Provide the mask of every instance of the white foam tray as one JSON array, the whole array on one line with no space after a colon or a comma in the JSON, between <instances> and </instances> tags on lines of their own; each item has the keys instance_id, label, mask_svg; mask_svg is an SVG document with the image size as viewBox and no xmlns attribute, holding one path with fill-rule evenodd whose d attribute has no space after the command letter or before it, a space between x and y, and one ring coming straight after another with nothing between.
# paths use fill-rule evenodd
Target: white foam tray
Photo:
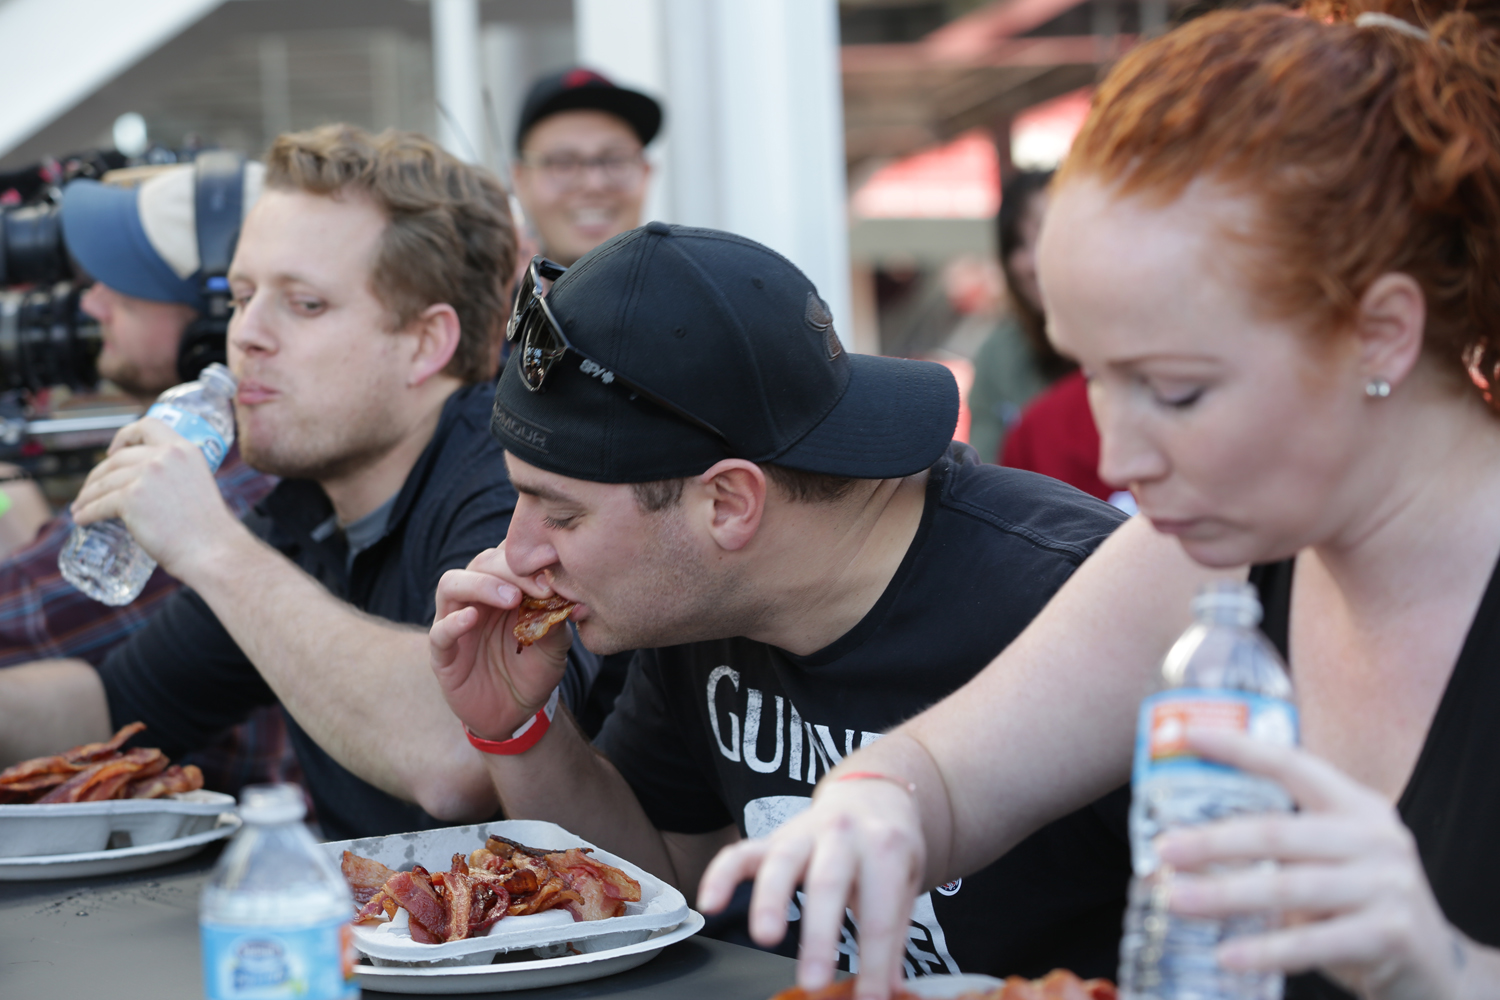
<instances>
[{"instance_id":1,"label":"white foam tray","mask_svg":"<svg viewBox=\"0 0 1500 1000\"><path fill-rule=\"evenodd\" d=\"M902 988L924 1000L952 1000L971 993L983 993L1005 985L1002 980L982 974L952 974L920 977L902 980Z\"/></svg>"},{"instance_id":2,"label":"white foam tray","mask_svg":"<svg viewBox=\"0 0 1500 1000\"><path fill-rule=\"evenodd\" d=\"M360 985L365 991L428 995L449 995L530 990L581 982L617 974L642 965L654 958L665 948L694 935L704 927L704 917L690 909L687 919L674 928L652 934L646 941L613 949L551 959L511 960L495 964L449 968L425 968L409 966L377 966L358 964L354 967Z\"/></svg>"},{"instance_id":3,"label":"white foam tray","mask_svg":"<svg viewBox=\"0 0 1500 1000\"><path fill-rule=\"evenodd\" d=\"M127 799L96 802L0 805L0 858L20 858L97 852L110 848L136 848L188 837L215 828L219 814L235 810L234 797L202 789L155 799Z\"/></svg>"},{"instance_id":4,"label":"white foam tray","mask_svg":"<svg viewBox=\"0 0 1500 1000\"><path fill-rule=\"evenodd\" d=\"M217 818L218 826L188 836L136 847L48 856L35 856L20 858L0 858L0 881L24 881L74 879L127 872L170 864L196 853L208 844L231 836L242 825L236 813L223 813Z\"/></svg>"},{"instance_id":5,"label":"white foam tray","mask_svg":"<svg viewBox=\"0 0 1500 1000\"><path fill-rule=\"evenodd\" d=\"M398 910L397 920L354 927L355 946L376 965L446 967L489 964L497 954L532 949L542 958L598 952L644 942L652 933L678 926L690 913L686 900L679 891L634 864L595 847L592 857L621 869L641 883L641 902L627 903L625 916L577 923L565 909L501 919L481 937L435 945L414 942L409 935L405 910ZM337 865L345 849L398 870L409 870L416 863L433 872L448 870L453 853L469 854L483 846L488 835L492 833L534 848L557 849L595 846L554 824L538 821L512 820L323 844Z\"/></svg>"}]
</instances>

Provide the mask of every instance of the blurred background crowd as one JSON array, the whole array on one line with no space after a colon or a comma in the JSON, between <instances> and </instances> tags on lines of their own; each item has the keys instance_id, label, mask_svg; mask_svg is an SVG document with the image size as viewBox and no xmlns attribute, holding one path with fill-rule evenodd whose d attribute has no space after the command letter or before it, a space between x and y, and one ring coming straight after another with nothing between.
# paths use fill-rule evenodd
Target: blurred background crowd
<instances>
[{"instance_id":1,"label":"blurred background crowd","mask_svg":"<svg viewBox=\"0 0 1500 1000\"><path fill-rule=\"evenodd\" d=\"M731 229L777 248L813 278L834 314L837 333L852 351L937 360L952 368L965 396L956 433L984 459L1051 473L1105 499L1112 493L1095 475L1097 445L1081 375L1046 343L1031 251L1046 203L1045 184L1082 122L1100 69L1177 13L1172 0L172 0L0 0L0 35L19 40L0 77L13 100L0 110L0 203L12 214L72 177L189 160L209 148L259 155L277 134L330 122L419 131L497 174L515 191L526 224L520 260L540 250L567 264L609 235L651 219ZM4 401L0 455L37 476L53 506L68 498L133 404L94 394L74 399L65 376L50 390ZM536 113L571 109L565 92L594 81L575 75L581 66L659 110L583 103L535 129ZM0 548L22 543L48 511L25 490L11 487L13 514L1 518ZM9 314L20 312L29 285L13 264L6 278ZM81 407L100 425L53 423Z\"/></svg>"}]
</instances>

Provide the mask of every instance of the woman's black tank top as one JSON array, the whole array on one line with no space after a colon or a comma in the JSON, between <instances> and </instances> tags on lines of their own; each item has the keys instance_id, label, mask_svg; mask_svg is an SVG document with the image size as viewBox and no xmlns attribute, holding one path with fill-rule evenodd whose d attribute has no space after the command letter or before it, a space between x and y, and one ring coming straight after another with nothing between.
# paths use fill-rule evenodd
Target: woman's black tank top
<instances>
[{"instance_id":1,"label":"woman's black tank top","mask_svg":"<svg viewBox=\"0 0 1500 1000\"><path fill-rule=\"evenodd\" d=\"M1446 918L1465 934L1484 945L1500 947L1500 617L1500 570L1498 566L1487 586L1408 783L1397 805L1400 817L1414 835L1431 888ZM1250 582L1258 589L1265 614L1261 629L1287 658L1293 561L1252 567ZM1352 996L1318 974L1288 978L1286 1000L1328 1000Z\"/></svg>"}]
</instances>

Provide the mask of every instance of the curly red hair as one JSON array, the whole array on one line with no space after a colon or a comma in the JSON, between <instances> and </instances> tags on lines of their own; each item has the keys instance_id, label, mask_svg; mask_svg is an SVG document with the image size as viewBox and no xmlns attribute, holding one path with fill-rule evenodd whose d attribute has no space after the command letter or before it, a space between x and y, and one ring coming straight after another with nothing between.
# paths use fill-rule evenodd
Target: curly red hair
<instances>
[{"instance_id":1,"label":"curly red hair","mask_svg":"<svg viewBox=\"0 0 1500 1000\"><path fill-rule=\"evenodd\" d=\"M1384 272L1405 272L1421 284L1428 307L1425 349L1456 374L1478 376L1489 385L1500 383L1500 62L1489 18L1462 11L1440 12L1415 0L1389 0L1381 5L1322 0L1324 6L1301 15L1270 7L1212 13L1131 51L1112 71L1096 93L1094 108L1058 178L1059 185L1087 175L1119 191L1169 203L1202 178L1257 199L1260 210L1249 260L1251 281L1273 311L1319 330L1346 329L1366 288ZM1427 40L1380 25L1357 27L1351 18L1366 8L1401 14L1430 30Z\"/></svg>"}]
</instances>

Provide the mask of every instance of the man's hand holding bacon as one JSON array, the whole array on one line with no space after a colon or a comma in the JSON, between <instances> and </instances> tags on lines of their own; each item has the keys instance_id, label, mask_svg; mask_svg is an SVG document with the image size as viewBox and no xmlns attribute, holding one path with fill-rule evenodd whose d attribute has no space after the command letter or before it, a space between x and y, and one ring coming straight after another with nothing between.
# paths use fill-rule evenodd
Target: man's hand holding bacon
<instances>
[{"instance_id":1,"label":"man's hand holding bacon","mask_svg":"<svg viewBox=\"0 0 1500 1000\"><path fill-rule=\"evenodd\" d=\"M571 639L568 629L555 627L529 645L517 638L536 614L523 606L523 601L540 604L554 597L545 573L520 578L509 568L503 543L476 556L464 570L450 570L441 577L436 596L436 617L430 633L431 666L453 711L474 736L503 742L544 706L564 675Z\"/></svg>"}]
</instances>

